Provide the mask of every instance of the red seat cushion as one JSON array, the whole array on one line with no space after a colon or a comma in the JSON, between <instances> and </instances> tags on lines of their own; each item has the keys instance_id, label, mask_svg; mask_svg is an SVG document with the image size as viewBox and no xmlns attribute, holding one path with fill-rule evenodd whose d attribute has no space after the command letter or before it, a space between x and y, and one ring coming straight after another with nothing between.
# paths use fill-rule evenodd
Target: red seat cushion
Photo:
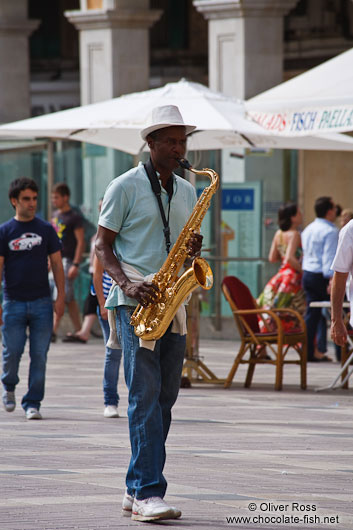
<instances>
[{"instance_id":1,"label":"red seat cushion","mask_svg":"<svg viewBox=\"0 0 353 530\"><path fill-rule=\"evenodd\" d=\"M233 276L228 276L223 279L222 285L226 286L236 306L240 310L246 310L257 309L255 304L251 293L248 287L242 282L237 278ZM244 315L242 316L249 326L254 333L259 333L260 331L258 323L258 319L256 314L249 315Z\"/></svg>"},{"instance_id":2,"label":"red seat cushion","mask_svg":"<svg viewBox=\"0 0 353 530\"><path fill-rule=\"evenodd\" d=\"M300 328L294 328L289 331L285 331L284 335L288 336L300 334L304 333L302 332L304 331ZM268 337L272 336L276 337L278 333L274 332L262 332L254 334L259 337Z\"/></svg>"}]
</instances>

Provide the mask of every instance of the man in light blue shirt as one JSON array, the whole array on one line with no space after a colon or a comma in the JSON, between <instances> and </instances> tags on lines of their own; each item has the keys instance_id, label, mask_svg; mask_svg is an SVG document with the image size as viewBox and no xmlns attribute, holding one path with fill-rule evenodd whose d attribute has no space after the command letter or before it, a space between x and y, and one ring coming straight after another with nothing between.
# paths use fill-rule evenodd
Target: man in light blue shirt
<instances>
[{"instance_id":1,"label":"man in light blue shirt","mask_svg":"<svg viewBox=\"0 0 353 530\"><path fill-rule=\"evenodd\" d=\"M158 204L152 191L150 182L146 175L144 164L140 164L112 181L106 190L99 220L99 225L117 234L113 243L113 251L119 261L134 267L144 277L159 270L167 257L165 240L163 234L163 224L158 208ZM169 213L171 243L174 244L191 212L196 202L196 190L190 183L178 176L173 174L173 196L170 202L167 190L162 185L161 190L161 199L164 210ZM137 306L138 299L126 295L120 286L116 285L110 292L107 299L106 307L113 307L122 305ZM152 211L156 215L151 215Z\"/></svg>"},{"instance_id":2,"label":"man in light blue shirt","mask_svg":"<svg viewBox=\"0 0 353 530\"><path fill-rule=\"evenodd\" d=\"M149 179L148 173L159 182L161 205L170 228L170 244L174 244L192 212L196 201L196 193L192 185L173 172L179 165L178 159L185 157L186 137L195 127L184 123L177 107L169 105L153 109L152 124L141 132L142 138L147 142L151 157L146 166L140 165L114 180L108 188L104 197L97 234L96 252L104 268L116 284L109 294L106 305L116 309L116 327L124 355L124 374L129 393L128 415L130 432L131 458L126 478L126 489L122 506L124 515L130 515L133 520L146 521L177 518L181 516L180 510L166 504L164 500L167 484L163 471L166 456L165 445L171 421L171 410L178 394L185 349L185 333L170 326L161 338L151 347L140 344L130 320L137 303L145 307L158 301L158 288L145 278L159 271L167 256L168 237L164 221ZM197 255L201 248L202 235L193 233L187 249L191 258Z\"/></svg>"},{"instance_id":3,"label":"man in light blue shirt","mask_svg":"<svg viewBox=\"0 0 353 530\"><path fill-rule=\"evenodd\" d=\"M329 299L328 288L330 279L334 275L331 266L336 252L338 241L338 230L334 223L336 216L336 207L331 197L321 197L316 200L315 205L316 219L306 227L302 234L303 258L303 287L306 295L307 305L305 320L307 328L308 346L308 362L316 362L322 359L327 360L327 358L321 357L315 357L315 338L317 334L319 322L321 317L321 308L313 308L309 306L312 301L323 301Z\"/></svg>"}]
</instances>

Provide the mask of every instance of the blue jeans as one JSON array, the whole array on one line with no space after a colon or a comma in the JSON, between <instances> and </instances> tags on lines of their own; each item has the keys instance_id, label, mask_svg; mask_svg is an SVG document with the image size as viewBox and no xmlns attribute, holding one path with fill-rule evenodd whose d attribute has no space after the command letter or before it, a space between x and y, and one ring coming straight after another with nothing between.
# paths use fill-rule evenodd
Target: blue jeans
<instances>
[{"instance_id":1,"label":"blue jeans","mask_svg":"<svg viewBox=\"0 0 353 530\"><path fill-rule=\"evenodd\" d=\"M53 309L51 297L46 297L27 302L11 300L5 300L3 304L3 322L2 330L3 352L3 371L1 379L5 390L13 392L19 381L18 373L21 357L23 353L27 337L27 326L29 329L29 352L30 360L28 384L28 392L23 396L22 405L24 410L30 407L39 408L44 395L47 354L50 343L53 325Z\"/></svg>"},{"instance_id":2,"label":"blue jeans","mask_svg":"<svg viewBox=\"0 0 353 530\"><path fill-rule=\"evenodd\" d=\"M326 353L327 351L327 325L326 310L322 308L321 315L318 325L317 334L316 340L317 338L317 348L318 352L322 353Z\"/></svg>"},{"instance_id":3,"label":"blue jeans","mask_svg":"<svg viewBox=\"0 0 353 530\"><path fill-rule=\"evenodd\" d=\"M330 300L327 291L329 280L321 274L303 270L303 286L306 297L307 307L304 319L306 324L307 332L308 360L310 361L314 358L315 344L315 340L318 330L320 320L322 316L322 312L321 308L316 308L310 307L310 302L315 301L321 301Z\"/></svg>"},{"instance_id":4,"label":"blue jeans","mask_svg":"<svg viewBox=\"0 0 353 530\"><path fill-rule=\"evenodd\" d=\"M164 497L167 485L163 472L166 457L165 444L171 421L171 410L176 400L180 386L180 381L185 349L185 336L173 333L168 329L164 336L156 342L154 351L139 346L139 340L130 324L130 319L134 309L127 306L118 306L117 311L117 329L124 353L124 363L125 379L129 392L128 418L129 422L131 450L131 459L126 478L127 491L131 495L135 495L138 500L154 496Z\"/></svg>"},{"instance_id":5,"label":"blue jeans","mask_svg":"<svg viewBox=\"0 0 353 530\"><path fill-rule=\"evenodd\" d=\"M113 349L106 346L105 349L105 360L104 367L103 386L104 404L105 406L112 405L117 406L119 401L119 396L117 388L118 386L119 371L122 354L122 349ZM100 314L99 307L97 307L97 312L104 339L104 343L106 344L109 338L110 330L108 321L103 319Z\"/></svg>"}]
</instances>

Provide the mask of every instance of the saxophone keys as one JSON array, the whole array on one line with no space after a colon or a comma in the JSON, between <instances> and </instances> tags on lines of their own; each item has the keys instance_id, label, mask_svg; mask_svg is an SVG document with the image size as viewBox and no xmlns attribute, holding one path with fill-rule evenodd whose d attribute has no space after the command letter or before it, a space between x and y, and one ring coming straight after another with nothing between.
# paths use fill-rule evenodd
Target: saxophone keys
<instances>
[{"instance_id":1,"label":"saxophone keys","mask_svg":"<svg viewBox=\"0 0 353 530\"><path fill-rule=\"evenodd\" d=\"M140 322L135 328L135 333L137 336L141 336L146 332L146 328L144 323L142 322Z\"/></svg>"}]
</instances>

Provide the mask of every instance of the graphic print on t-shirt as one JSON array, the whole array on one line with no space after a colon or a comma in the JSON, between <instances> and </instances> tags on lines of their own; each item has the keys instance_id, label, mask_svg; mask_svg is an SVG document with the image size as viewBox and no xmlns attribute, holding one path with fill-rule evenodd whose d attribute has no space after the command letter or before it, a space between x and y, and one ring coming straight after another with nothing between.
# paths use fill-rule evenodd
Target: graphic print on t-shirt
<instances>
[{"instance_id":1,"label":"graphic print on t-shirt","mask_svg":"<svg viewBox=\"0 0 353 530\"><path fill-rule=\"evenodd\" d=\"M12 240L8 243L10 250L16 251L31 250L35 246L41 245L42 241L42 237L36 233L30 232L25 232L20 236Z\"/></svg>"},{"instance_id":2,"label":"graphic print on t-shirt","mask_svg":"<svg viewBox=\"0 0 353 530\"><path fill-rule=\"evenodd\" d=\"M56 231L57 234L60 240L61 239L62 240L64 235L65 229L66 231L67 226L62 220L57 217L54 217L52 220L52 225Z\"/></svg>"}]
</instances>

